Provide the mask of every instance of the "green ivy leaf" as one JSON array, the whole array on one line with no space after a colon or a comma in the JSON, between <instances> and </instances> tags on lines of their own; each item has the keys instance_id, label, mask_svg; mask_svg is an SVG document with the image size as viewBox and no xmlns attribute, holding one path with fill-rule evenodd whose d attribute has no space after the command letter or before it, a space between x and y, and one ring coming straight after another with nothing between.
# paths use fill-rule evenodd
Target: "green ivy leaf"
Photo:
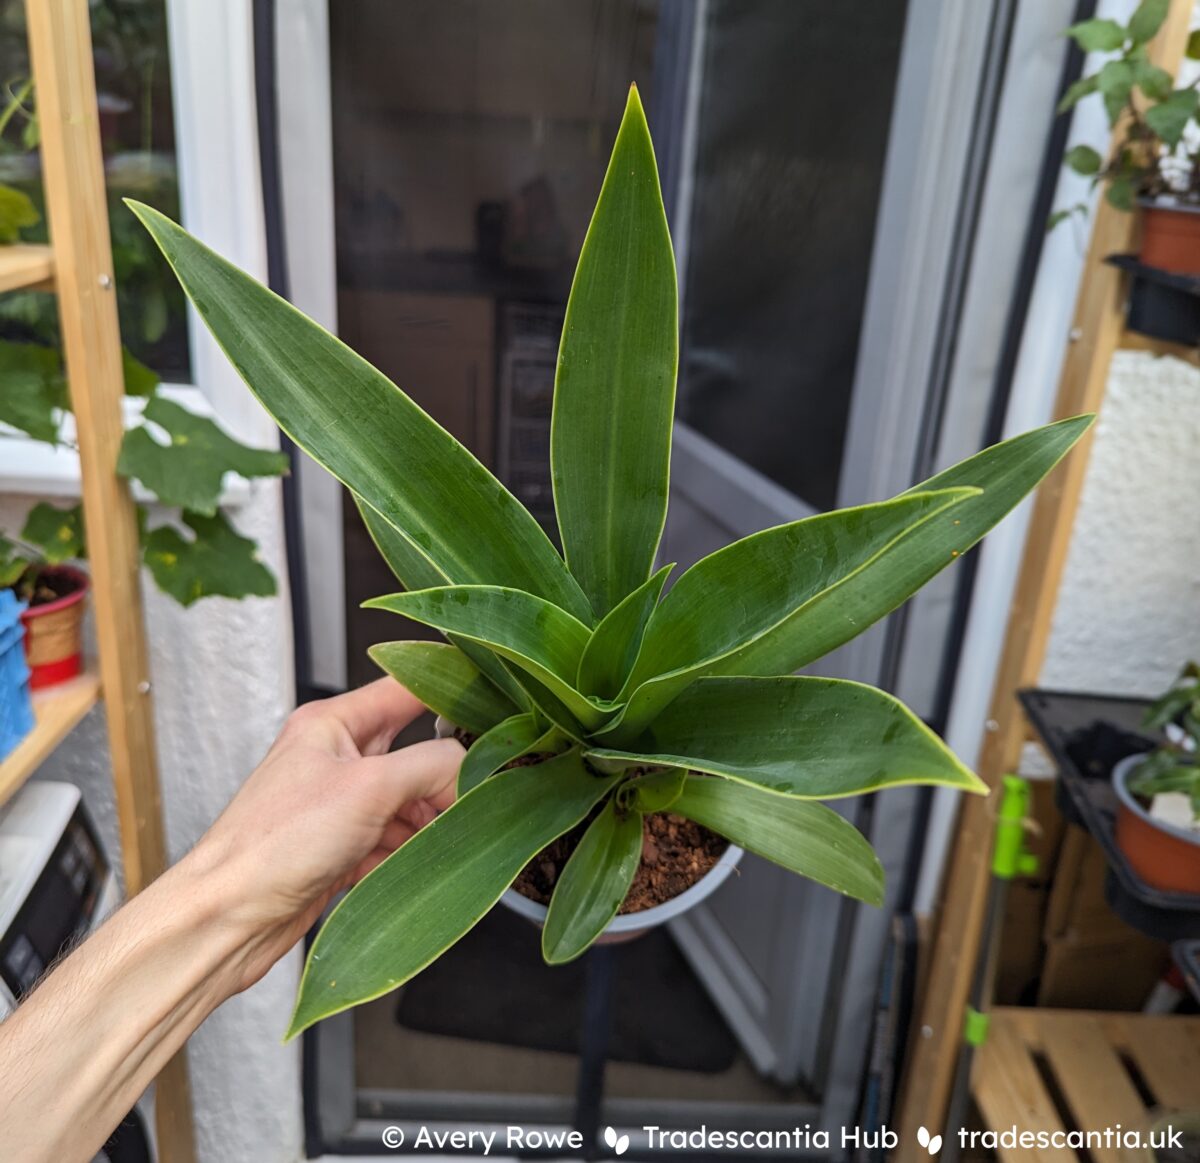
<instances>
[{"instance_id":1,"label":"green ivy leaf","mask_svg":"<svg viewBox=\"0 0 1200 1163\"><path fill-rule=\"evenodd\" d=\"M1111 182L1106 191L1106 199L1114 208L1124 211L1132 211L1136 196L1136 186L1133 179L1126 177L1122 177Z\"/></svg>"},{"instance_id":2,"label":"green ivy leaf","mask_svg":"<svg viewBox=\"0 0 1200 1163\"><path fill-rule=\"evenodd\" d=\"M1088 176L1098 173L1102 165L1102 158L1096 150L1086 145L1076 145L1066 152L1064 163L1077 174Z\"/></svg>"},{"instance_id":3,"label":"green ivy leaf","mask_svg":"<svg viewBox=\"0 0 1200 1163\"><path fill-rule=\"evenodd\" d=\"M20 241L20 229L35 225L40 221L40 215L30 198L25 193L7 185L0 185L0 244L10 244Z\"/></svg>"},{"instance_id":4,"label":"green ivy leaf","mask_svg":"<svg viewBox=\"0 0 1200 1163\"><path fill-rule=\"evenodd\" d=\"M57 443L59 430L59 411L68 407L68 396L58 351L36 344L0 341L0 383L4 384L0 396L0 421L27 434L34 439L53 444Z\"/></svg>"},{"instance_id":5,"label":"green ivy leaf","mask_svg":"<svg viewBox=\"0 0 1200 1163\"><path fill-rule=\"evenodd\" d=\"M1186 44L1185 54L1188 59L1196 60L1200 59L1200 29L1196 29L1190 33Z\"/></svg>"},{"instance_id":6,"label":"green ivy leaf","mask_svg":"<svg viewBox=\"0 0 1200 1163\"><path fill-rule=\"evenodd\" d=\"M21 552L18 546L0 533L0 589L6 589L16 585L27 567L29 561Z\"/></svg>"},{"instance_id":7,"label":"green ivy leaf","mask_svg":"<svg viewBox=\"0 0 1200 1163\"><path fill-rule=\"evenodd\" d=\"M125 393L129 396L142 398L151 396L161 380L159 375L135 357L126 347L122 346L122 365Z\"/></svg>"},{"instance_id":8,"label":"green ivy leaf","mask_svg":"<svg viewBox=\"0 0 1200 1163\"><path fill-rule=\"evenodd\" d=\"M170 438L170 444L160 444L145 425L129 430L124 437L117 467L118 474L139 481L166 505L178 507L209 516L216 514L224 473L232 471L248 478L281 475L287 471L288 458L279 452L249 448L228 436L212 420L196 415L172 401L157 396L151 398L143 413L144 419L164 429Z\"/></svg>"},{"instance_id":9,"label":"green ivy leaf","mask_svg":"<svg viewBox=\"0 0 1200 1163\"><path fill-rule=\"evenodd\" d=\"M1098 78L1095 74L1080 79L1071 84L1059 102L1056 108L1058 113L1062 113L1072 108L1083 98L1097 91L1098 87Z\"/></svg>"},{"instance_id":10,"label":"green ivy leaf","mask_svg":"<svg viewBox=\"0 0 1200 1163\"><path fill-rule=\"evenodd\" d=\"M1159 30L1169 10L1170 0L1143 0L1129 21L1128 34L1134 45L1146 44Z\"/></svg>"},{"instance_id":11,"label":"green ivy leaf","mask_svg":"<svg viewBox=\"0 0 1200 1163\"><path fill-rule=\"evenodd\" d=\"M172 526L158 527L143 538L143 559L159 588L186 607L206 596L238 598L249 596L273 596L276 592L276 581L269 569L258 560L256 543L235 532L223 514L208 515L186 512L181 517L194 536L189 540Z\"/></svg>"},{"instance_id":12,"label":"green ivy leaf","mask_svg":"<svg viewBox=\"0 0 1200 1163\"><path fill-rule=\"evenodd\" d=\"M30 510L21 535L24 541L40 549L47 563L56 564L85 556L85 537L82 504L63 509L41 501Z\"/></svg>"},{"instance_id":13,"label":"green ivy leaf","mask_svg":"<svg viewBox=\"0 0 1200 1163\"><path fill-rule=\"evenodd\" d=\"M1173 85L1173 78L1168 71L1144 59L1139 59L1134 65L1135 82L1148 99L1160 102L1170 96Z\"/></svg>"},{"instance_id":14,"label":"green ivy leaf","mask_svg":"<svg viewBox=\"0 0 1200 1163\"><path fill-rule=\"evenodd\" d=\"M1110 19L1092 19L1071 26L1066 34L1076 41L1084 52L1110 52L1122 49L1127 34L1120 24Z\"/></svg>"},{"instance_id":15,"label":"green ivy leaf","mask_svg":"<svg viewBox=\"0 0 1200 1163\"><path fill-rule=\"evenodd\" d=\"M1048 218L1046 228L1047 232L1051 231L1063 221L1077 214L1086 215L1087 207L1085 203L1078 203L1073 206L1054 211Z\"/></svg>"},{"instance_id":16,"label":"green ivy leaf","mask_svg":"<svg viewBox=\"0 0 1200 1163\"><path fill-rule=\"evenodd\" d=\"M1144 116L1147 124L1166 144L1172 147L1177 145L1181 139L1185 128L1196 112L1200 94L1194 89L1189 88L1172 92L1165 100L1147 109Z\"/></svg>"},{"instance_id":17,"label":"green ivy leaf","mask_svg":"<svg viewBox=\"0 0 1200 1163\"><path fill-rule=\"evenodd\" d=\"M1097 75L1098 87L1103 97L1110 125L1114 125L1124 110L1129 100L1135 77L1133 63L1127 60L1119 59L1106 63Z\"/></svg>"}]
</instances>

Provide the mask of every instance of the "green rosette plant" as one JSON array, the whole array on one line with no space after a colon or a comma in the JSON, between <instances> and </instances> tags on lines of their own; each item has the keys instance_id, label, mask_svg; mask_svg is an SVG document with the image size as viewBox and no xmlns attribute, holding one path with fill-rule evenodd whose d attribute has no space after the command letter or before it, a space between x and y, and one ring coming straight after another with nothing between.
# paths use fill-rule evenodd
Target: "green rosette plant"
<instances>
[{"instance_id":1,"label":"green rosette plant","mask_svg":"<svg viewBox=\"0 0 1200 1163\"><path fill-rule=\"evenodd\" d=\"M149 207L132 203L230 360L283 429L352 491L382 554L405 590L368 603L437 628L447 642L389 642L372 648L373 659L439 714L476 737L461 763L457 802L360 882L331 913L311 949L289 1033L396 988L434 960L491 909L529 861L557 838L591 820L556 885L542 936L546 960L564 963L587 949L619 911L642 853L642 815L669 810L843 894L877 904L883 897L883 871L866 839L823 801L918 782L984 793L985 787L901 702L865 684L792 674L845 643L893 610L979 539L1044 477L1091 422L1089 416L1066 420L995 446L890 500L812 517L753 534L699 561L664 590L672 566L654 567L666 515L678 344L676 273L651 139L637 92L632 89L574 279L560 346L552 424L552 474L562 553L499 480L396 386L333 336Z\"/></svg>"}]
</instances>

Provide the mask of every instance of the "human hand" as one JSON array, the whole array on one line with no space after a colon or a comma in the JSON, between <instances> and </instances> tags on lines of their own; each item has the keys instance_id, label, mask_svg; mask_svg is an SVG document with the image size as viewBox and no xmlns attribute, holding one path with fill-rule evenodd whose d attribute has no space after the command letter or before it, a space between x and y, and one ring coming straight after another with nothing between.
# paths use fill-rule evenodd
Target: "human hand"
<instances>
[{"instance_id":1,"label":"human hand","mask_svg":"<svg viewBox=\"0 0 1200 1163\"><path fill-rule=\"evenodd\" d=\"M231 993L254 984L315 922L333 895L357 881L453 802L462 746L453 739L431 740L388 752L397 733L426 709L393 679L384 678L356 691L303 705L292 714L268 754L182 865L218 889L225 921L243 930L243 954L235 960Z\"/></svg>"}]
</instances>

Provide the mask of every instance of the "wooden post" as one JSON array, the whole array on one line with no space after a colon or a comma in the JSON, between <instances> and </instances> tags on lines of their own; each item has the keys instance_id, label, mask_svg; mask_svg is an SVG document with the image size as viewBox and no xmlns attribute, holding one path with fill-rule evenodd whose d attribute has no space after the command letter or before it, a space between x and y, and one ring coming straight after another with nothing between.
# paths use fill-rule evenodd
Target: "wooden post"
<instances>
[{"instance_id":1,"label":"wooden post","mask_svg":"<svg viewBox=\"0 0 1200 1163\"><path fill-rule=\"evenodd\" d=\"M39 120L45 197L52 238L60 322L67 375L78 431L84 508L101 677L128 893L134 895L165 868L166 858L139 579L139 540L134 503L115 469L123 435L123 375L87 0L28 0L26 14ZM182 1050L165 1068L157 1083L157 1125L163 1163L193 1163L194 1153L186 1060Z\"/></svg>"},{"instance_id":2,"label":"wooden post","mask_svg":"<svg viewBox=\"0 0 1200 1163\"><path fill-rule=\"evenodd\" d=\"M913 1032L899 1121L900 1142L895 1158L902 1163L929 1158L915 1140L918 1126L941 1133L959 1051L969 990L979 952L989 880L993 821L990 797L965 797L945 878L928 979ZM980 774L992 788L1018 764L1027 729L1015 693L1039 679L1090 451L1089 432L1039 490L1030 523L990 709L990 726L980 758ZM1124 293L1121 272L1103 263L1105 256L1133 249L1135 215L1118 211L1102 200L1098 205L1055 405L1055 419L1100 410L1111 359L1124 331ZM1191 12L1191 0L1175 0L1164 25L1150 47L1151 60L1174 73L1183 57Z\"/></svg>"}]
</instances>

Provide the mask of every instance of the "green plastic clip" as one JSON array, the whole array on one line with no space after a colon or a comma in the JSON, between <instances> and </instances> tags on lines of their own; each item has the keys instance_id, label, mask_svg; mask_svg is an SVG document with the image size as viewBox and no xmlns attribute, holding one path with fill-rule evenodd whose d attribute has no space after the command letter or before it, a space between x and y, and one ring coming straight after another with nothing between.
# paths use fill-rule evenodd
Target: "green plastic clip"
<instances>
[{"instance_id":1,"label":"green plastic clip","mask_svg":"<svg viewBox=\"0 0 1200 1163\"><path fill-rule=\"evenodd\" d=\"M1018 876L1034 875L1038 867L1037 858L1027 850L1025 842L1025 822L1029 814L1031 801L1031 790L1028 781L1014 775L1006 775L1002 777L1000 800L996 822L995 841L992 862L992 872L999 879L1010 880Z\"/></svg>"},{"instance_id":2,"label":"green plastic clip","mask_svg":"<svg viewBox=\"0 0 1200 1163\"><path fill-rule=\"evenodd\" d=\"M990 1015L968 1005L964 1026L964 1039L966 1043L977 1048L986 1042L990 1025Z\"/></svg>"}]
</instances>

